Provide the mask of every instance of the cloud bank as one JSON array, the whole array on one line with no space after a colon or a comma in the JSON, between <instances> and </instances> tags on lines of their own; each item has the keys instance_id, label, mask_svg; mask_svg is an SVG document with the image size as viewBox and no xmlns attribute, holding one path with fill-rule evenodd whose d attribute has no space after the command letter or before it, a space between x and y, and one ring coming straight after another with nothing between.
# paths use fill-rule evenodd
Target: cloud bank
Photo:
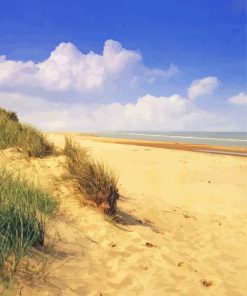
<instances>
[{"instance_id":1,"label":"cloud bank","mask_svg":"<svg viewBox=\"0 0 247 296\"><path fill-rule=\"evenodd\" d=\"M165 80L177 74L178 68L173 64L167 70L159 69L152 69L145 67L141 54L135 51L125 49L119 42L111 40L107 40L104 45L102 55L91 52L84 54L78 50L76 46L71 43L60 43L46 60L36 64L30 60L26 62L9 60L4 56L0 56L0 88L20 90L29 93L32 89L37 91L56 92L60 94L64 92L71 95L76 93L80 100L87 100L86 96L89 95L92 100L96 94L98 99L104 100L108 97L117 97L119 93L126 93L126 87L129 95L139 89L144 84L154 83L158 79Z\"/></svg>"},{"instance_id":2,"label":"cloud bank","mask_svg":"<svg viewBox=\"0 0 247 296\"><path fill-rule=\"evenodd\" d=\"M159 97L148 95L138 98L136 102L123 104L118 102L105 104L95 104L73 103L73 104L53 102L45 100L43 98L24 95L16 93L0 93L0 102L2 106L14 110L18 109L21 119L30 122L43 129L48 130L59 130L63 131L74 130L104 131L117 130L145 130L149 131L166 130L214 130L235 129L236 126L234 122L223 116L216 113L209 113L199 108L191 101L178 95L166 96Z\"/></svg>"},{"instance_id":3,"label":"cloud bank","mask_svg":"<svg viewBox=\"0 0 247 296\"><path fill-rule=\"evenodd\" d=\"M187 98L177 94L167 95L164 85L170 78L175 77L179 70L173 63L168 69L149 68L144 65L142 55L136 51L126 49L117 41L107 40L104 45L102 54L91 52L84 54L73 43L61 43L52 51L47 59L39 63L8 60L4 55L0 56L0 106L17 112L21 120L35 125L44 130L82 131L117 130L209 130L237 130L242 125L234 118L227 116L224 112L214 111L208 111L198 105L196 98L213 94L219 84L218 77L211 76L193 81L188 88ZM229 100L233 104L246 104L246 96L243 92ZM162 85L162 95L154 95L153 90L157 81Z\"/></svg>"}]
</instances>

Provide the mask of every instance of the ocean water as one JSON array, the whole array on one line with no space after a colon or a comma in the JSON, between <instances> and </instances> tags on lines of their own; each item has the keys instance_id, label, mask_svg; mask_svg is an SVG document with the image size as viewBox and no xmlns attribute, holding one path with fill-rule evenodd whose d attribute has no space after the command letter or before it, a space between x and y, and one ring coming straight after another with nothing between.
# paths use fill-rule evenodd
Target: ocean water
<instances>
[{"instance_id":1,"label":"ocean water","mask_svg":"<svg viewBox=\"0 0 247 296\"><path fill-rule=\"evenodd\" d=\"M96 135L113 138L138 139L169 142L182 143L203 144L223 146L228 146L243 147L247 148L247 132L132 132L125 131L121 132L100 132Z\"/></svg>"}]
</instances>

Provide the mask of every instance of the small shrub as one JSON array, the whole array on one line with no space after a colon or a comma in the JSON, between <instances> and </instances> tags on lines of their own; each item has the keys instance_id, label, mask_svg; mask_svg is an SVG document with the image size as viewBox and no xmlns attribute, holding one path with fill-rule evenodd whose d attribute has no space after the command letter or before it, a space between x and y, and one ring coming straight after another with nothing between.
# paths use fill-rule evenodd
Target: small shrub
<instances>
[{"instance_id":1,"label":"small shrub","mask_svg":"<svg viewBox=\"0 0 247 296\"><path fill-rule=\"evenodd\" d=\"M111 216L116 214L116 207L117 201L119 197L117 185L117 179L113 171L111 170L101 162L91 159L87 153L85 149L80 148L77 144L73 143L70 138L66 138L65 141L64 153L67 157L67 167L70 173L74 178L78 184L79 189L83 194L106 214Z\"/></svg>"}]
</instances>

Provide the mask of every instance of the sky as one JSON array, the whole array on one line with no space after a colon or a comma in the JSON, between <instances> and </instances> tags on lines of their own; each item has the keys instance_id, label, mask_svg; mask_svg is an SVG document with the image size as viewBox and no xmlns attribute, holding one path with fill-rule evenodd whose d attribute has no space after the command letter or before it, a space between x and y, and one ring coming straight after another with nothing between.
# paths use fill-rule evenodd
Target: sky
<instances>
[{"instance_id":1,"label":"sky","mask_svg":"<svg viewBox=\"0 0 247 296\"><path fill-rule=\"evenodd\" d=\"M131 130L138 131L247 131L246 28L246 0L120 0L91 1L85 0L53 0L47 1L35 0L9 1L2 0L0 12L0 106L17 112L20 119L36 126L43 130L56 131L60 130L89 131Z\"/></svg>"}]
</instances>

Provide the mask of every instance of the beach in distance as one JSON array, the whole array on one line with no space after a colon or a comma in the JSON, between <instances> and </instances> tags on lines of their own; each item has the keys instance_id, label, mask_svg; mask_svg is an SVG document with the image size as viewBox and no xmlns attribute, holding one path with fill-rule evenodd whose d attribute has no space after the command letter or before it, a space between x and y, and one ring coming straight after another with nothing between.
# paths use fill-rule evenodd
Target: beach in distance
<instances>
[{"instance_id":1,"label":"beach in distance","mask_svg":"<svg viewBox=\"0 0 247 296\"><path fill-rule=\"evenodd\" d=\"M128 145L112 143L112 139L105 139L84 134L70 133L71 138L90 151L90 155L107 163L118 174L120 197L118 206L125 223L115 226L108 222L92 208L79 205L74 196L70 185L63 181L56 189L60 196L62 213L55 226L63 239L59 247L59 252L64 255L54 263L54 271L48 280L70 295L206 295L243 296L247 288L246 278L247 274L246 234L247 212L247 158L242 156L222 155L173 149L164 149L128 142ZM39 174L39 179L44 181L49 186L54 183L54 178L59 176L61 168L53 158L41 160L31 160L31 165ZM34 290L26 287L26 292L35 290L35 295L60 295L57 288L44 284ZM48 133L46 137L58 147L62 147L64 143L64 133Z\"/></svg>"},{"instance_id":2,"label":"beach in distance","mask_svg":"<svg viewBox=\"0 0 247 296\"><path fill-rule=\"evenodd\" d=\"M9 164L7 168L20 171L26 176L51 192L59 199L59 211L49 230L49 235L58 235L59 239L45 277L35 281L35 284L25 279L11 289L13 295L57 295L134 295L205 295L244 296L247 289L247 274L246 234L247 212L247 157L240 155L230 155L236 152L247 153L244 147L227 147L209 146L213 150L227 150L226 154L208 153L202 152L206 145L110 138L84 133L45 133L46 137L58 150L64 147L65 136L68 136L81 147L85 149L92 158L101 161L118 175L118 185L120 197L118 201L118 223L114 223L96 209L84 203L74 184L69 178L65 178L65 156L60 154L42 158L28 158L20 151L12 148L3 150L0 155L0 162Z\"/></svg>"},{"instance_id":3,"label":"beach in distance","mask_svg":"<svg viewBox=\"0 0 247 296\"><path fill-rule=\"evenodd\" d=\"M222 146L239 147L247 148L247 132L210 132L180 131L173 132L169 131L154 131L150 132L140 131L125 131L120 132L96 132L95 134L100 136L114 138L136 139L143 140L147 140L168 142L175 143L173 142L192 144L202 144Z\"/></svg>"},{"instance_id":4,"label":"beach in distance","mask_svg":"<svg viewBox=\"0 0 247 296\"><path fill-rule=\"evenodd\" d=\"M91 135L107 138L103 140L105 141L124 144L133 144L141 146L148 146L152 147L191 151L233 155L247 156L247 132L137 132L99 132Z\"/></svg>"}]
</instances>

